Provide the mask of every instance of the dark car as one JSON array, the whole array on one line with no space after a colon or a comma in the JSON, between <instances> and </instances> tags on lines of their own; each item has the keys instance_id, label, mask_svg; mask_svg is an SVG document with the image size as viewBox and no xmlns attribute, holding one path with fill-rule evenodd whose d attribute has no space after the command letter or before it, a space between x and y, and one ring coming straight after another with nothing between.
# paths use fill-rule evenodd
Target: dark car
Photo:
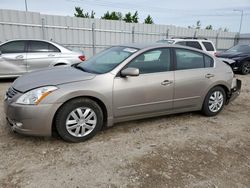
<instances>
[{"instance_id":1,"label":"dark car","mask_svg":"<svg viewBox=\"0 0 250 188\"><path fill-rule=\"evenodd\" d=\"M231 48L227 50L216 55L217 57L222 58L226 58L234 60L234 62L233 63L229 63L233 70L239 72L244 75L249 74L250 72L250 44L248 45L238 45L234 46Z\"/></svg>"}]
</instances>

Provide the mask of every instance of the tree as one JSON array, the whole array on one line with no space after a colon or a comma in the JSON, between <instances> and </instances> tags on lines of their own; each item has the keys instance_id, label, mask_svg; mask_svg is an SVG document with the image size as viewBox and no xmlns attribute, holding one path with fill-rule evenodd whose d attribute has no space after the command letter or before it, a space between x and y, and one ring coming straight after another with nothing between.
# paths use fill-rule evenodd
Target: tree
<instances>
[{"instance_id":1,"label":"tree","mask_svg":"<svg viewBox=\"0 0 250 188\"><path fill-rule=\"evenodd\" d=\"M149 14L144 21L144 24L153 24L154 23L152 18Z\"/></svg>"},{"instance_id":2,"label":"tree","mask_svg":"<svg viewBox=\"0 0 250 188\"><path fill-rule=\"evenodd\" d=\"M74 15L75 17L90 18L94 18L95 14L95 13L92 9L91 14L90 16L88 12L84 13L82 8L80 7L75 7L75 11Z\"/></svg>"},{"instance_id":3,"label":"tree","mask_svg":"<svg viewBox=\"0 0 250 188\"><path fill-rule=\"evenodd\" d=\"M104 14L101 18L101 19L112 20L122 20L122 13L120 12L114 12L116 11L111 12L110 14L108 10L105 14L104 12Z\"/></svg>"},{"instance_id":4,"label":"tree","mask_svg":"<svg viewBox=\"0 0 250 188\"><path fill-rule=\"evenodd\" d=\"M132 22L134 23L138 23L139 17L138 16L138 12L136 11L132 17Z\"/></svg>"},{"instance_id":5,"label":"tree","mask_svg":"<svg viewBox=\"0 0 250 188\"><path fill-rule=\"evenodd\" d=\"M213 30L213 29L212 25L209 25L204 28L207 30Z\"/></svg>"},{"instance_id":6,"label":"tree","mask_svg":"<svg viewBox=\"0 0 250 188\"><path fill-rule=\"evenodd\" d=\"M125 15L123 19L123 21L127 22L128 23L132 23L133 21L132 20L132 16L130 12L129 12L126 14Z\"/></svg>"}]
</instances>

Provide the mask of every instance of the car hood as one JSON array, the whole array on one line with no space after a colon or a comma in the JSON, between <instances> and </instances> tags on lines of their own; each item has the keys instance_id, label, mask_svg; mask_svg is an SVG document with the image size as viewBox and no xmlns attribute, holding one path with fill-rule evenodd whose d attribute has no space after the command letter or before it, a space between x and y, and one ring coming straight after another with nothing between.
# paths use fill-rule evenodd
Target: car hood
<instances>
[{"instance_id":1,"label":"car hood","mask_svg":"<svg viewBox=\"0 0 250 188\"><path fill-rule=\"evenodd\" d=\"M29 73L22 76L15 80L13 84L12 83L12 87L21 92L25 92L32 89L44 86L53 86L72 82L88 80L95 78L95 74L88 73L73 67L56 67L54 68L46 69Z\"/></svg>"},{"instance_id":2,"label":"car hood","mask_svg":"<svg viewBox=\"0 0 250 188\"><path fill-rule=\"evenodd\" d=\"M225 52L220 53L216 56L218 57L225 58L232 58L236 57L240 55L245 55L243 53L239 52L229 52L225 51Z\"/></svg>"}]
</instances>

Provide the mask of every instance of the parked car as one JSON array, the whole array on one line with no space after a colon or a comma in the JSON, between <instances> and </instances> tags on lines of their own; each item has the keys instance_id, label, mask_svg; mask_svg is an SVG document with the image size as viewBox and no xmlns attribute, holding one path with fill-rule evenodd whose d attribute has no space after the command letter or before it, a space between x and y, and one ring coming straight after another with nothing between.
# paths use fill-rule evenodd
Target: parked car
<instances>
[{"instance_id":1,"label":"parked car","mask_svg":"<svg viewBox=\"0 0 250 188\"><path fill-rule=\"evenodd\" d=\"M7 91L4 103L5 114L13 130L20 133L31 135L50 136L54 129L65 141L76 142L83 141L93 136L104 126L110 126L118 122L163 115L191 111L202 111L205 116L215 116L223 109L224 105L238 96L241 88L241 81L235 78L231 68L220 60L199 50L192 48L176 45L156 44L134 44L119 46L115 46L105 50L81 64L70 67L64 67L38 71L27 74L18 78Z\"/></svg>"},{"instance_id":2,"label":"parked car","mask_svg":"<svg viewBox=\"0 0 250 188\"><path fill-rule=\"evenodd\" d=\"M220 58L224 58L224 61L230 65L234 71L237 71L244 75L249 74L250 72L250 44L248 45L237 45L223 52L217 54L216 56ZM227 60L228 59L230 60Z\"/></svg>"},{"instance_id":3,"label":"parked car","mask_svg":"<svg viewBox=\"0 0 250 188\"><path fill-rule=\"evenodd\" d=\"M71 65L85 60L84 54L72 51L56 43L51 41L39 40L11 40L0 45L0 78L17 77L27 72L29 72L43 68L48 67L64 65Z\"/></svg>"},{"instance_id":4,"label":"parked car","mask_svg":"<svg viewBox=\"0 0 250 188\"><path fill-rule=\"evenodd\" d=\"M157 43L161 43L176 44L186 46L192 47L197 49L202 50L210 54L215 55L216 53L216 49L212 41L208 40L205 38L200 38L186 37L184 38L177 38L165 39L157 41Z\"/></svg>"}]
</instances>

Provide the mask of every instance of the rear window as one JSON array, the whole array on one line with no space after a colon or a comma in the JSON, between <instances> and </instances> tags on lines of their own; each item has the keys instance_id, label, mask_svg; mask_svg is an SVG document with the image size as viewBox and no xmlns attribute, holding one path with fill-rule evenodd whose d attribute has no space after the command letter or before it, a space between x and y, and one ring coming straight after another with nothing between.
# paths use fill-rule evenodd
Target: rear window
<instances>
[{"instance_id":1,"label":"rear window","mask_svg":"<svg viewBox=\"0 0 250 188\"><path fill-rule=\"evenodd\" d=\"M207 51L215 51L214 47L213 46L210 42L202 42L202 43L205 47Z\"/></svg>"}]
</instances>

